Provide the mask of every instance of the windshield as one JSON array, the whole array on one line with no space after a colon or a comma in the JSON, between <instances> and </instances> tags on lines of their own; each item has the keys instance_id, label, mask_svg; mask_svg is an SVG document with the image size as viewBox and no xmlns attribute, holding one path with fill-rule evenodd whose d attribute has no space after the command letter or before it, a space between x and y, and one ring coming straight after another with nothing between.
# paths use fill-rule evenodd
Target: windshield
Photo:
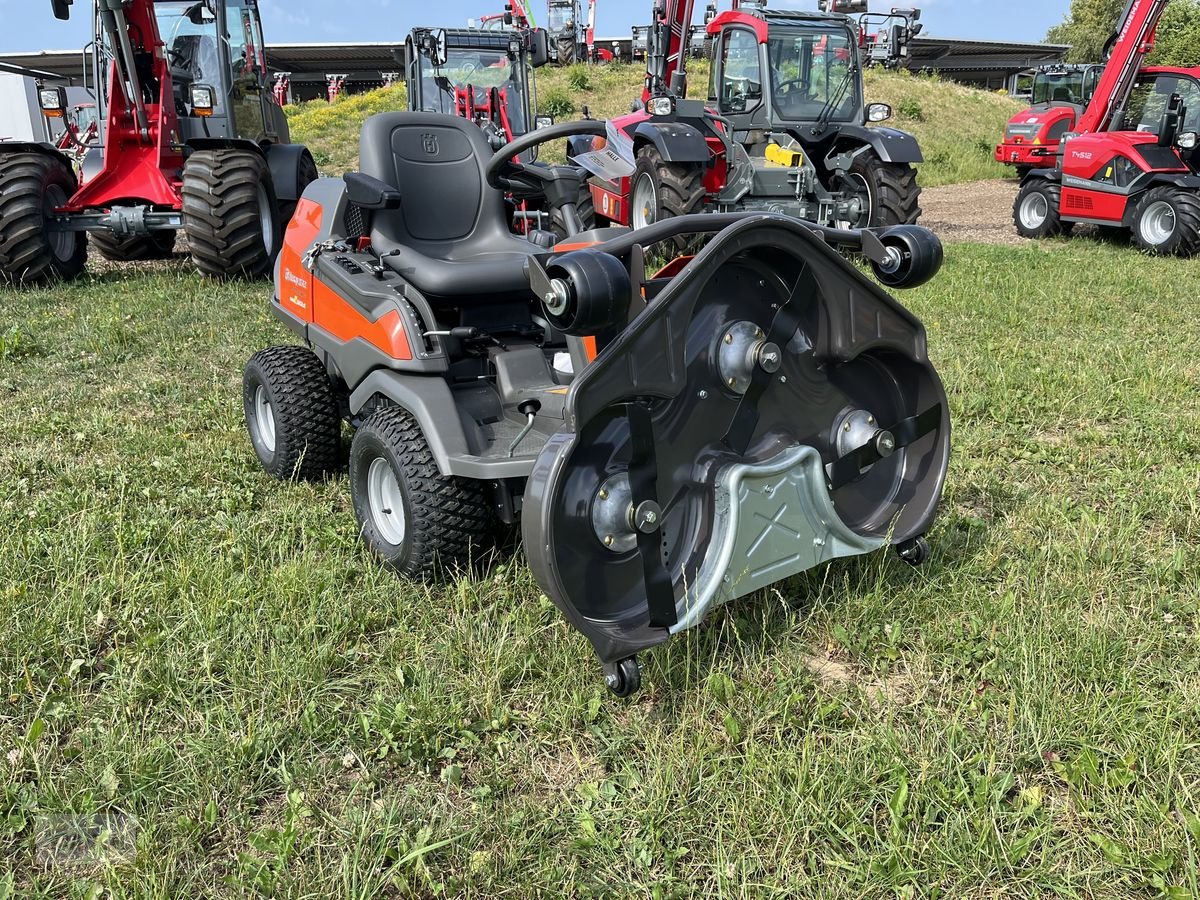
<instances>
[{"instance_id":1,"label":"windshield","mask_svg":"<svg viewBox=\"0 0 1200 900\"><path fill-rule=\"evenodd\" d=\"M1137 82L1131 95L1125 118L1124 130L1158 134L1170 99L1173 94L1179 94L1186 107L1186 116L1180 132L1200 132L1200 84L1190 77L1170 75L1146 76Z\"/></svg>"},{"instance_id":2,"label":"windshield","mask_svg":"<svg viewBox=\"0 0 1200 900\"><path fill-rule=\"evenodd\" d=\"M552 5L548 8L547 23L548 30L553 31L569 30L574 27L573 4L563 4L561 5Z\"/></svg>"},{"instance_id":3,"label":"windshield","mask_svg":"<svg viewBox=\"0 0 1200 900\"><path fill-rule=\"evenodd\" d=\"M855 77L857 46L847 29L803 28L799 29L772 29L768 45L772 95L775 110L778 118L795 121L815 121L828 110L831 121L847 121L860 119L861 103L859 80Z\"/></svg>"},{"instance_id":4,"label":"windshield","mask_svg":"<svg viewBox=\"0 0 1200 900\"><path fill-rule=\"evenodd\" d=\"M1089 69L1085 71L1059 72L1039 72L1034 78L1032 103L1037 104L1060 102L1079 104L1086 103L1095 89L1099 74L1099 69Z\"/></svg>"},{"instance_id":5,"label":"windshield","mask_svg":"<svg viewBox=\"0 0 1200 900\"><path fill-rule=\"evenodd\" d=\"M513 138L527 133L529 125L526 119L527 76L504 50L448 49L446 65L436 69L428 67L428 60L423 57L421 102L423 111L466 116L468 100L474 109L476 118L489 118L503 126L507 117L507 129Z\"/></svg>"}]
</instances>

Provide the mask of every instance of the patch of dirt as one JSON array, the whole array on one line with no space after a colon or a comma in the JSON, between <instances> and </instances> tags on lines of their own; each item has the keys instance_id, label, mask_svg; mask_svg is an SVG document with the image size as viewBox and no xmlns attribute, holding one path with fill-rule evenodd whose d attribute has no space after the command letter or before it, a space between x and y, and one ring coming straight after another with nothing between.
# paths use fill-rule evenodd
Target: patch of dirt
<instances>
[{"instance_id":1,"label":"patch of dirt","mask_svg":"<svg viewBox=\"0 0 1200 900\"><path fill-rule=\"evenodd\" d=\"M1027 242L1016 233L1012 218L1012 211L1019 184L1016 179L986 181L924 189L921 194L921 205L924 211L918 223L931 229L946 242L974 242L1004 245L1019 245Z\"/></svg>"},{"instance_id":2,"label":"patch of dirt","mask_svg":"<svg viewBox=\"0 0 1200 900\"><path fill-rule=\"evenodd\" d=\"M826 689L841 690L853 687L861 688L871 706L877 708L885 703L899 703L905 700L911 688L910 679L903 675L895 674L885 680L875 680L869 675L833 658L823 651L804 655L801 661L819 684Z\"/></svg>"}]
</instances>

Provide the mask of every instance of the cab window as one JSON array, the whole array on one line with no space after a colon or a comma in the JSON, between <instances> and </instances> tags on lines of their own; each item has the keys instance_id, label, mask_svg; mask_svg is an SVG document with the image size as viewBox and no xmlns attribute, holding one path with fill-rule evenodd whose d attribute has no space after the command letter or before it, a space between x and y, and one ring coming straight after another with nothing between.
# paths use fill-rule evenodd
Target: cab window
<instances>
[{"instance_id":1,"label":"cab window","mask_svg":"<svg viewBox=\"0 0 1200 900\"><path fill-rule=\"evenodd\" d=\"M758 42L754 32L740 28L727 31L722 42L719 93L717 97L720 112L737 113L748 111L758 105L762 99L762 81Z\"/></svg>"},{"instance_id":2,"label":"cab window","mask_svg":"<svg viewBox=\"0 0 1200 900\"><path fill-rule=\"evenodd\" d=\"M1172 94L1179 94L1187 108L1182 132L1200 131L1200 85L1193 79L1185 76L1159 75L1141 79L1136 85L1130 99L1124 125L1125 130L1157 134L1159 129Z\"/></svg>"}]
</instances>

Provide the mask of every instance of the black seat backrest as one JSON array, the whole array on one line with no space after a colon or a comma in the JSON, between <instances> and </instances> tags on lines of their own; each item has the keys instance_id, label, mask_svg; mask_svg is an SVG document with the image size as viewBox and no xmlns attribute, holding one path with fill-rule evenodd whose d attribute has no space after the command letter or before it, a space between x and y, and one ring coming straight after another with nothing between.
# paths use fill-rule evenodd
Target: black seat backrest
<instances>
[{"instance_id":1,"label":"black seat backrest","mask_svg":"<svg viewBox=\"0 0 1200 900\"><path fill-rule=\"evenodd\" d=\"M360 136L360 171L398 188L402 197L400 210L376 213L372 225L372 236L381 238L380 244L403 244L427 256L443 259L461 259L488 249L510 237L503 194L486 183L484 172L493 152L481 129L471 121L447 115L417 112L397 112L376 115L366 120Z\"/></svg>"}]
</instances>

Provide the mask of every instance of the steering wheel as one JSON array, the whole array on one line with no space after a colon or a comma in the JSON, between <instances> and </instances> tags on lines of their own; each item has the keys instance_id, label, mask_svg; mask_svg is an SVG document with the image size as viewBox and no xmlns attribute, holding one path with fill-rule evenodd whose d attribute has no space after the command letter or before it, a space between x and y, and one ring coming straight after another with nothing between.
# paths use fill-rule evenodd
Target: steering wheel
<instances>
[{"instance_id":1,"label":"steering wheel","mask_svg":"<svg viewBox=\"0 0 1200 900\"><path fill-rule=\"evenodd\" d=\"M526 165L520 161L520 156L537 146L577 135L603 136L607 134L606 122L600 120L580 120L558 124L530 132L498 149L484 170L487 182L493 189L518 194L539 193L545 190L547 183L561 177L561 167L532 165Z\"/></svg>"},{"instance_id":2,"label":"steering wheel","mask_svg":"<svg viewBox=\"0 0 1200 900\"><path fill-rule=\"evenodd\" d=\"M784 93L784 89L792 86L796 86L803 90L807 87L804 81L800 79L792 79L780 83L775 86L775 93L778 95ZM794 91L787 91L787 93L794 93Z\"/></svg>"}]
</instances>

